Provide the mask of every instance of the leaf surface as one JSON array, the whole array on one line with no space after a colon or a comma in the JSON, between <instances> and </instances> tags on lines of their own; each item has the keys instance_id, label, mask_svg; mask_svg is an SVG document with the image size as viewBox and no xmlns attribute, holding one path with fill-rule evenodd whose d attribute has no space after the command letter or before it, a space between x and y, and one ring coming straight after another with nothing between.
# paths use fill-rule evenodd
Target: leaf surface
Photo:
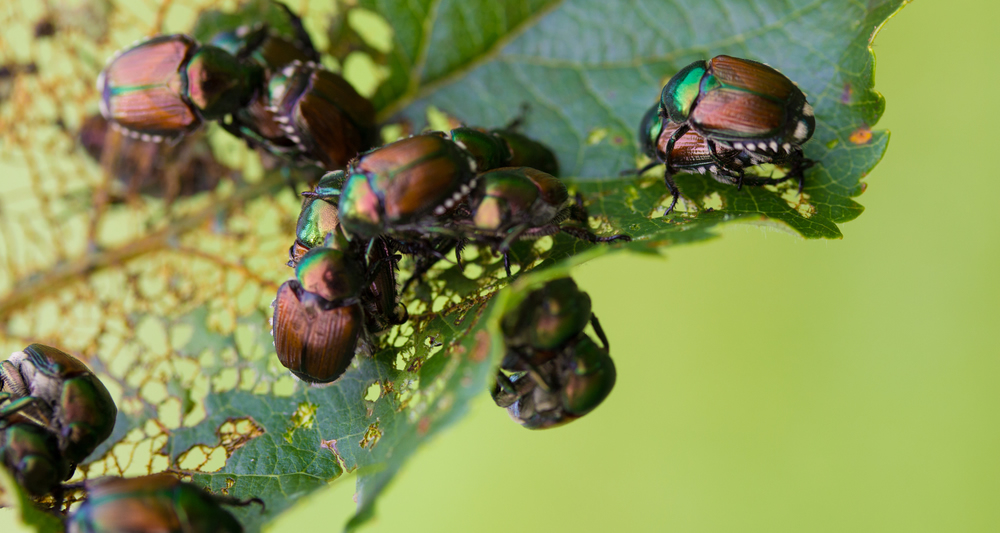
<instances>
[{"instance_id":1,"label":"leaf surface","mask_svg":"<svg viewBox=\"0 0 1000 533\"><path fill-rule=\"evenodd\" d=\"M292 274L284 264L300 205L285 178L308 179L295 169L263 170L259 157L214 129L201 141L219 161L219 187L168 203L156 197L115 194L113 182L74 140L84 115L96 111L95 79L105 57L141 36L164 31L189 31L199 10L213 6L210 1L178 0L159 13L107 8L86 0L72 17L15 7L2 23L26 35L23 47L0 47L0 62L15 74L0 81L0 167L4 173L0 218L0 312L6 320L0 341L11 352L35 341L56 345L81 356L109 384L121 410L114 436L92 456L77 478L172 471L234 498L263 497L267 507L233 509L252 532L304 496L350 472L358 473L358 513L349 528L371 517L378 495L419 445L465 414L469 400L484 392L503 347L496 333L499 316L533 284L567 274L574 265L618 250L657 254L667 246L710 240L717 225L735 220L774 225L808 238L840 238L839 224L859 216L863 180L884 154L889 134L873 130L885 104L873 87L874 60L869 46L878 28L905 2L894 0L843 3L835 0L603 1L359 0L358 5L383 17L392 29L392 49L375 59L387 73L373 98L384 119L419 130L436 109L469 126L502 127L529 104L522 131L554 148L568 183L585 198L596 233L628 233L635 239L626 246L589 245L563 235L514 244L515 282L509 291L501 262L486 250L469 250L465 270L443 261L405 297L412 320L378 339L374 356L358 355L347 375L331 386L309 387L292 379L275 358L268 322L276 288ZM644 165L635 131L669 76L690 62L723 53L768 62L798 83L816 109L817 129L805 152L819 163L809 171L801 198L789 185L738 190L696 174L676 177L684 198L670 218L660 217L668 199L660 170L623 178L618 172ZM43 42L29 34L41 16L57 17L57 33ZM306 11L307 28L326 19Z\"/></svg>"}]
</instances>

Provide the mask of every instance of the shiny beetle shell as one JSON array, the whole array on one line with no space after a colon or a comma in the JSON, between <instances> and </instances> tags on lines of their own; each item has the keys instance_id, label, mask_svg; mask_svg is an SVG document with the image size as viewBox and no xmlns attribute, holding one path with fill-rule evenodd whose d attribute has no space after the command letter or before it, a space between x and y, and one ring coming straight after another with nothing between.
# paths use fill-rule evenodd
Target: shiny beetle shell
<instances>
[{"instance_id":1,"label":"shiny beetle shell","mask_svg":"<svg viewBox=\"0 0 1000 533\"><path fill-rule=\"evenodd\" d=\"M663 161L669 161L673 171L697 171L703 173L708 172L714 175L735 176L741 168L754 164L744 151L722 146L717 149L718 160L713 157L704 137L694 130L689 130L677 139L668 158L664 156L671 136L680 126L659 116L657 103L644 116L640 126L639 137L642 143L644 153L648 156ZM722 180L729 184L730 179Z\"/></svg>"},{"instance_id":2,"label":"shiny beetle shell","mask_svg":"<svg viewBox=\"0 0 1000 533\"><path fill-rule=\"evenodd\" d=\"M41 401L52 410L51 428L59 438L59 448L66 459L73 463L81 462L112 434L117 414L117 409L108 391L100 381L83 363L58 349L33 343L22 351L14 353L9 360L4 362L2 376L6 390L13 390L15 397L24 397L16 390L21 386L14 381L20 381L26 389L27 394Z\"/></svg>"},{"instance_id":3,"label":"shiny beetle shell","mask_svg":"<svg viewBox=\"0 0 1000 533\"><path fill-rule=\"evenodd\" d=\"M342 169L359 153L369 149L378 142L378 132L375 121L375 110L371 103L363 97L342 77L323 69L317 64L312 62L304 63L296 61L271 77L268 87L269 101L268 111L274 114L274 120L280 124L287 138L295 144L298 157L312 161L329 170Z\"/></svg>"},{"instance_id":4,"label":"shiny beetle shell","mask_svg":"<svg viewBox=\"0 0 1000 533\"><path fill-rule=\"evenodd\" d=\"M189 36L177 34L156 37L131 47L113 57L98 78L98 90L101 94L100 109L105 118L144 140L154 140L186 134L198 128L204 120L220 118L235 111L248 103L262 84L263 74L259 67L244 63L220 48L200 45Z\"/></svg>"},{"instance_id":5,"label":"shiny beetle shell","mask_svg":"<svg viewBox=\"0 0 1000 533\"><path fill-rule=\"evenodd\" d=\"M510 166L512 155L509 145L500 137L491 133L468 127L454 128L449 132L451 139L473 156L475 160L477 172L483 172L493 169Z\"/></svg>"},{"instance_id":6,"label":"shiny beetle shell","mask_svg":"<svg viewBox=\"0 0 1000 533\"><path fill-rule=\"evenodd\" d=\"M516 372L509 378L516 392L505 392L498 384L492 391L495 402L506 409L511 418L528 429L546 429L566 424L591 412L605 400L612 390L616 381L616 371L612 360L605 349L600 347L585 334L580 334L561 351L549 360L536 365L539 375L529 371ZM537 380L540 376L548 384L542 385Z\"/></svg>"},{"instance_id":7,"label":"shiny beetle shell","mask_svg":"<svg viewBox=\"0 0 1000 533\"><path fill-rule=\"evenodd\" d=\"M335 380L347 370L355 354L360 339L365 336L364 315L358 296L363 280L353 261L340 251L328 248L315 248L306 253L296 268L297 279L287 281L280 287L275 301L272 332L279 361L295 375L304 381L316 383L327 383Z\"/></svg>"},{"instance_id":8,"label":"shiny beetle shell","mask_svg":"<svg viewBox=\"0 0 1000 533\"><path fill-rule=\"evenodd\" d=\"M790 147L800 145L811 137L815 128L814 112L802 92L793 82L776 70L764 64L749 60L721 55L707 61L696 61L678 72L662 89L660 104L661 115L678 124L686 124L706 138L727 142L735 148L740 149L734 142L753 151L777 153L790 151Z\"/></svg>"},{"instance_id":9,"label":"shiny beetle shell","mask_svg":"<svg viewBox=\"0 0 1000 533\"><path fill-rule=\"evenodd\" d=\"M253 62L263 68L267 80L294 62L318 62L320 57L297 15L281 2L254 0L240 5L237 12L205 11L199 17L192 35L204 42L221 48L239 58ZM252 101L234 113L231 122L222 124L227 131L245 140L253 147L259 147L281 157L295 158L299 152L298 143L291 140L284 127L285 123L279 121L267 90L260 90Z\"/></svg>"},{"instance_id":10,"label":"shiny beetle shell","mask_svg":"<svg viewBox=\"0 0 1000 533\"><path fill-rule=\"evenodd\" d=\"M59 450L58 439L55 434L45 428L29 422L19 422L11 424L0 424L0 459L18 482L30 495L38 497L45 496L57 488L62 481L69 478L73 470L72 466L65 460Z\"/></svg>"},{"instance_id":11,"label":"shiny beetle shell","mask_svg":"<svg viewBox=\"0 0 1000 533\"><path fill-rule=\"evenodd\" d=\"M243 528L231 513L222 507L222 503L234 503L230 498L216 496L191 483L182 482L167 473L136 478L109 478L96 483L87 483L88 497L67 521L67 533L155 532L162 533L241 533Z\"/></svg>"},{"instance_id":12,"label":"shiny beetle shell","mask_svg":"<svg viewBox=\"0 0 1000 533\"><path fill-rule=\"evenodd\" d=\"M505 314L501 323L505 343L510 347L549 351L559 349L582 332L591 321L591 300L588 294L580 290L571 278L560 278L547 283L542 287L529 293L514 310Z\"/></svg>"},{"instance_id":13,"label":"shiny beetle shell","mask_svg":"<svg viewBox=\"0 0 1000 533\"><path fill-rule=\"evenodd\" d=\"M502 232L521 224L536 227L550 223L561 212L569 197L566 187L559 179L544 172L526 167L497 169L482 174L475 192L470 199L473 221L474 225L479 229Z\"/></svg>"},{"instance_id":14,"label":"shiny beetle shell","mask_svg":"<svg viewBox=\"0 0 1000 533\"><path fill-rule=\"evenodd\" d=\"M341 195L339 204L341 223L348 232L363 238L372 238L398 226L417 222L422 219L444 214L474 187L476 172L475 164L470 155L453 142L437 134L425 134L401 140L363 154L348 170L348 178Z\"/></svg>"},{"instance_id":15,"label":"shiny beetle shell","mask_svg":"<svg viewBox=\"0 0 1000 533\"><path fill-rule=\"evenodd\" d=\"M558 177L560 173L559 165L554 152L546 146L539 142L524 135L509 129L498 129L490 132L506 143L511 153L511 157L505 166L516 167L530 167L545 173Z\"/></svg>"},{"instance_id":16,"label":"shiny beetle shell","mask_svg":"<svg viewBox=\"0 0 1000 533\"><path fill-rule=\"evenodd\" d=\"M175 199L214 189L222 176L230 174L231 170L216 159L206 139L198 133L182 138L178 143L162 143L146 142L126 134L122 129L110 127L109 122L99 113L84 118L77 137L85 150L120 186L121 193L118 189L110 191L113 201L123 198L132 199L138 194L142 194L165 198L168 202Z\"/></svg>"}]
</instances>

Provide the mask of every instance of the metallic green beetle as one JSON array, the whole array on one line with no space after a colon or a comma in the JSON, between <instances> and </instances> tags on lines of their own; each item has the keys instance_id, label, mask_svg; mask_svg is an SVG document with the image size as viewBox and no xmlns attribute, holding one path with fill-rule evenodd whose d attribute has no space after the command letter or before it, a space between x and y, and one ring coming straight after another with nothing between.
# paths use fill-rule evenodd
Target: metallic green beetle
<instances>
[{"instance_id":1,"label":"metallic green beetle","mask_svg":"<svg viewBox=\"0 0 1000 533\"><path fill-rule=\"evenodd\" d=\"M609 345L600 324L590 310L590 298L568 277L550 282L529 294L515 309L503 317L502 324L507 353L498 370L492 395L497 405L506 408L513 419L529 429L544 429L564 424L583 416L597 407L610 393L616 381L616 370L608 352ZM583 330L589 321L604 345L598 347Z\"/></svg>"},{"instance_id":2,"label":"metallic green beetle","mask_svg":"<svg viewBox=\"0 0 1000 533\"><path fill-rule=\"evenodd\" d=\"M97 88L101 95L100 112L114 125L122 128L132 136L145 141L160 141L193 132L206 120L219 119L247 105L263 86L264 72L259 66L239 59L218 47L200 44L184 34L158 36L139 43L113 56L98 77Z\"/></svg>"},{"instance_id":3,"label":"metallic green beetle","mask_svg":"<svg viewBox=\"0 0 1000 533\"><path fill-rule=\"evenodd\" d=\"M344 251L356 261L361 271L366 272L371 281L362 291L360 297L365 308L368 331L375 334L385 330L390 326L404 323L408 317L407 309L397 301L396 273L398 261L395 242L383 236L367 241L358 240L348 241L340 225L337 204L344 176L343 170L325 174L314 189L303 193L304 198L296 230L296 240L290 248L288 265L294 267L309 250L320 246Z\"/></svg>"},{"instance_id":4,"label":"metallic green beetle","mask_svg":"<svg viewBox=\"0 0 1000 533\"><path fill-rule=\"evenodd\" d=\"M136 478L111 478L86 484L88 497L78 509L67 519L67 532L74 533L241 533L243 529L239 522L222 505L246 505L250 502L212 494L193 484L182 482L168 473ZM259 499L251 501L263 504Z\"/></svg>"},{"instance_id":5,"label":"metallic green beetle","mask_svg":"<svg viewBox=\"0 0 1000 533\"><path fill-rule=\"evenodd\" d=\"M348 247L346 236L343 232L338 211L339 191L344 181L344 171L327 172L312 190L301 193L304 197L296 227L296 240L290 248L288 266L296 266L303 255L310 249L321 246L343 250Z\"/></svg>"},{"instance_id":6,"label":"metallic green beetle","mask_svg":"<svg viewBox=\"0 0 1000 533\"><path fill-rule=\"evenodd\" d=\"M105 386L83 363L58 349L38 344L32 344L0 364L0 391L9 395L11 402L0 410L0 416L20 412L42 422L57 435L60 451L67 460L75 465L81 462L112 434L118 410Z\"/></svg>"},{"instance_id":7,"label":"metallic green beetle","mask_svg":"<svg viewBox=\"0 0 1000 533\"><path fill-rule=\"evenodd\" d=\"M451 213L456 206L475 187L477 167L473 156L454 142L437 133L428 133L407 138L363 154L348 167L346 181L339 199L340 222L348 233L363 239L389 234L397 238L409 236L421 237L443 217Z\"/></svg>"},{"instance_id":8,"label":"metallic green beetle","mask_svg":"<svg viewBox=\"0 0 1000 533\"><path fill-rule=\"evenodd\" d=\"M32 496L41 497L58 491L61 482L69 478L74 469L59 451L58 437L48 429L29 421L9 422L18 417L14 415L0 421L0 460L10 471L19 484Z\"/></svg>"},{"instance_id":9,"label":"metallic green beetle","mask_svg":"<svg viewBox=\"0 0 1000 533\"><path fill-rule=\"evenodd\" d=\"M504 257L504 265L510 276L509 247L517 239L532 239L563 232L592 243L632 240L628 235L596 236L587 225L588 216L579 196L576 202L569 202L569 195L566 187L561 180L547 173L528 167L509 167L489 171L480 175L477 187L469 196L469 221L458 220L451 225L470 241L491 243Z\"/></svg>"},{"instance_id":10,"label":"metallic green beetle","mask_svg":"<svg viewBox=\"0 0 1000 533\"><path fill-rule=\"evenodd\" d=\"M673 163L674 144L690 131L694 131L704 139L705 146L717 169L725 169L742 177L742 167L751 164L793 162L795 174L812 164L802 156L801 145L810 139L815 129L814 113L804 94L793 82L776 70L764 64L749 60L720 55L706 61L695 61L673 76L662 89L658 112L659 118L677 125L657 153L666 167L664 179L674 199L666 212L671 212L680 194L671 178ZM742 164L733 165L730 150L742 152L735 160Z\"/></svg>"},{"instance_id":11,"label":"metallic green beetle","mask_svg":"<svg viewBox=\"0 0 1000 533\"><path fill-rule=\"evenodd\" d=\"M671 139L680 126L659 116L659 104L654 104L644 116L639 128L639 136L644 153L654 160L644 171L657 165L669 163L671 175L677 172L696 172L709 175L719 182L736 186L741 189L743 185L758 186L775 185L794 178L798 180L800 193L804 182L804 171L812 162L802 158L800 149L788 154L774 154L764 157L751 151L732 148L716 142L714 154L703 136L691 129L675 140L668 158L666 151ZM784 177L776 179L745 175L745 169L764 162L790 168Z\"/></svg>"},{"instance_id":12,"label":"metallic green beetle","mask_svg":"<svg viewBox=\"0 0 1000 533\"><path fill-rule=\"evenodd\" d=\"M591 299L587 293L580 290L571 278L560 278L549 282L528 294L515 310L504 315L501 324L505 344L510 348L522 351L549 351L558 349L584 331L588 324L593 323L596 331L605 343L607 342L596 316L592 312Z\"/></svg>"},{"instance_id":13,"label":"metallic green beetle","mask_svg":"<svg viewBox=\"0 0 1000 533\"><path fill-rule=\"evenodd\" d=\"M487 131L476 128L463 127L452 129L449 133L451 139L472 154L476 161L478 173L504 167L529 167L555 176L559 175L559 167L554 153L545 145L515 131L517 121L503 129L495 129Z\"/></svg>"}]
</instances>

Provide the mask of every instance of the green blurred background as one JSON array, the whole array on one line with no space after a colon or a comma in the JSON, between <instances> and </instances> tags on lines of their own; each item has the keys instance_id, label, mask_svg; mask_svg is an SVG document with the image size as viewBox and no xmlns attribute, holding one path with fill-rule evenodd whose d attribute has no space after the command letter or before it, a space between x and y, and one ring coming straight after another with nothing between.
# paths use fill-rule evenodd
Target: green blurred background
<instances>
[{"instance_id":1,"label":"green blurred background","mask_svg":"<svg viewBox=\"0 0 1000 533\"><path fill-rule=\"evenodd\" d=\"M1000 6L994 1L913 2L887 23L876 40L876 88L886 96L888 109L876 128L893 131L887 156L867 179L863 216L843 227L843 241L808 241L755 226L731 225L717 241L671 250L666 261L619 255L580 267L575 278L590 295L611 341L620 381L606 403L586 418L560 429L532 433L517 426L484 395L466 419L416 454L382 499L377 519L365 531L470 531L523 532L585 531L774 532L999 531L1000 527L1000 185L996 169L1000 103L997 91ZM353 480L344 480L284 516L273 532L326 531L340 525L353 510Z\"/></svg>"},{"instance_id":2,"label":"green blurred background","mask_svg":"<svg viewBox=\"0 0 1000 533\"><path fill-rule=\"evenodd\" d=\"M995 52L1000 49L1000 4L979 0L916 2L887 23L874 44L878 62L876 87L887 99L887 112L876 128L894 132L886 158L867 179L866 213L843 227L843 241L806 241L759 226L731 225L717 241L670 250L667 261L620 255L582 266L575 278L589 294L611 340L619 375L616 390L602 407L578 422L552 431L530 432L517 426L483 394L467 418L417 453L381 500L377 518L364 531L669 531L697 532L1000 531L1000 386L1000 350L994 337L1000 320L1000 219L996 206L1000 185L991 156L1000 119ZM277 533L338 530L353 512L354 478L346 477L285 515L271 530ZM13 531L10 512L0 510L0 531Z\"/></svg>"}]
</instances>

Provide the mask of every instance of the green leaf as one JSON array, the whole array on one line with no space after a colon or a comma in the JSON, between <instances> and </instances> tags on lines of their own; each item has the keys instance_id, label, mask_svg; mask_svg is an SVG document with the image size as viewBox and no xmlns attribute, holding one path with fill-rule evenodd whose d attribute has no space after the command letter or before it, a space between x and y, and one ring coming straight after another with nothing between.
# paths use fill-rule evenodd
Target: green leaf
<instances>
[{"instance_id":1,"label":"green leaf","mask_svg":"<svg viewBox=\"0 0 1000 533\"><path fill-rule=\"evenodd\" d=\"M11 508L17 512L18 524L35 533L62 533L64 529L61 519L36 507L29 495L23 490L7 469L0 463L0 506Z\"/></svg>"},{"instance_id":2,"label":"green leaf","mask_svg":"<svg viewBox=\"0 0 1000 533\"><path fill-rule=\"evenodd\" d=\"M885 153L889 134L872 130L885 105L873 88L872 37L904 1L766 0L638 0L626 4L595 1L361 0L358 5L384 18L392 29L392 48L378 57L387 75L373 97L384 118L421 127L432 106L469 125L499 127L513 119L525 102L531 107L522 131L554 148L569 184L583 195L600 234L626 232L635 239L626 246L589 245L563 235L514 245L515 280L510 289L501 262L486 250L469 249L465 270L443 261L405 297L412 320L379 338L374 356L359 354L349 372L333 385L312 388L294 380L276 360L267 321L276 288L292 274L284 264L300 203L285 184L286 176L304 179L296 169L263 170L259 157L215 129L194 143L228 165L210 168L223 182L214 191L181 197L171 205L148 196L108 204L113 188L99 165L86 157L73 138L83 116L97 109L93 83L104 59L142 34L190 30L197 10L211 1L177 0L162 13L111 12L94 0L70 17L52 12L60 30L42 46L0 48L0 64L17 66L0 91L0 172L9 177L0 184L0 316L7 318L0 341L11 352L33 341L51 344L79 354L109 385L121 410L114 436L95 453L77 478L170 471L232 497L263 497L267 506L233 509L252 532L301 498L352 471L358 475L358 514L346 527L355 528L373 514L378 495L421 444L464 415L470 400L485 391L503 347L497 334L499 316L535 284L569 273L576 264L619 250L656 254L668 246L710 240L719 224L736 221L774 225L805 237L840 238L839 224L861 215L862 180ZM736 189L695 174L676 177L685 199L667 220L660 216L668 198L660 169L641 177L619 177L619 171L642 166L635 129L667 78L691 61L724 53L768 62L799 83L816 109L817 131L805 150L818 164L809 171L801 199L789 186ZM37 15L17 6L10 17L16 31L29 35ZM306 26L314 28L325 19L313 13ZM19 68L34 61L39 72Z\"/></svg>"}]
</instances>

